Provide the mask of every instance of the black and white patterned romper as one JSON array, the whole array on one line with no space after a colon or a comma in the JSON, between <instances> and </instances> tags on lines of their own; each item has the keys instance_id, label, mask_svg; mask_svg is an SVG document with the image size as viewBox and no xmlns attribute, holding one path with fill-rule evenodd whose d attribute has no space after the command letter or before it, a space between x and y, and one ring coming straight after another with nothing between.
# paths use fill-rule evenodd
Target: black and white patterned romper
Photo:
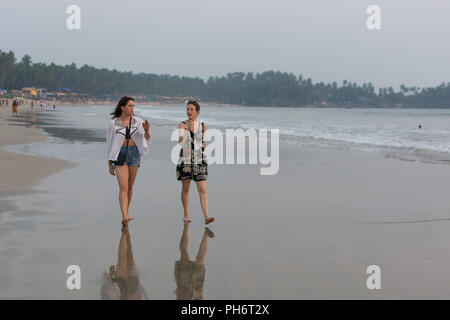
<instances>
[{"instance_id":1,"label":"black and white patterned romper","mask_svg":"<svg viewBox=\"0 0 450 320\"><path fill-rule=\"evenodd\" d=\"M187 137L182 149L180 153L180 157L176 169L177 180L182 181L180 180L188 179L196 181L206 181L208 174L208 167L207 160L204 153L204 143L203 139L204 127L204 123L201 122L202 130L199 130L195 133L186 128L186 123L183 121L186 130L190 133Z\"/></svg>"}]
</instances>

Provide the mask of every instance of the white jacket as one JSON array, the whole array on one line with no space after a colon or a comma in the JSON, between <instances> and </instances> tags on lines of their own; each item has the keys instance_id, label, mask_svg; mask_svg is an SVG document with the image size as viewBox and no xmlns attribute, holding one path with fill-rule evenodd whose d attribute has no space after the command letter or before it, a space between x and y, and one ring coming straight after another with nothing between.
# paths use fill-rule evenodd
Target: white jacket
<instances>
[{"instance_id":1,"label":"white jacket","mask_svg":"<svg viewBox=\"0 0 450 320\"><path fill-rule=\"evenodd\" d=\"M125 140L126 128L117 117L110 121L106 137L107 150L107 154L108 160L116 161L120 152L121 147ZM134 142L138 148L140 156L148 153L148 144L145 138L145 131L143 127L144 121L137 117L132 117L131 132L131 137Z\"/></svg>"}]
</instances>

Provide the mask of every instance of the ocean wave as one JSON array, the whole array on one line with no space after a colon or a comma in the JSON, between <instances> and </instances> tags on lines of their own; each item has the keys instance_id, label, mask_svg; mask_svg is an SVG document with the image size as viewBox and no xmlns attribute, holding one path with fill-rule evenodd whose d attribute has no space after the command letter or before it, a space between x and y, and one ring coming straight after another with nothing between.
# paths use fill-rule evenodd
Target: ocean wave
<instances>
[{"instance_id":1,"label":"ocean wave","mask_svg":"<svg viewBox=\"0 0 450 320\"><path fill-rule=\"evenodd\" d=\"M238 107L208 107L201 111L201 120L212 126L225 128L260 129L279 129L281 135L285 141L325 147L380 153L388 157L402 158L416 160L446 162L450 156L450 111L439 109L434 110L388 109L354 109L350 110L338 109L269 108L249 108L237 106ZM176 123L186 118L186 112L184 107L159 107L155 108L137 108L138 113L144 117L152 118L172 123Z\"/></svg>"}]
</instances>

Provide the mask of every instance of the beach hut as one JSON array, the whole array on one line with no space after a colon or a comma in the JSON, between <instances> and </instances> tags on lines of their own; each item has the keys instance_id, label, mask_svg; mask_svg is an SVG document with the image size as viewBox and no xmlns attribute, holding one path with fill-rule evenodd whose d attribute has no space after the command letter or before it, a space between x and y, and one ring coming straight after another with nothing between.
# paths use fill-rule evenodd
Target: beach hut
<instances>
[{"instance_id":1,"label":"beach hut","mask_svg":"<svg viewBox=\"0 0 450 320\"><path fill-rule=\"evenodd\" d=\"M28 96L32 96L37 97L37 92L35 87L24 87L23 89L22 87L22 91L24 95Z\"/></svg>"}]
</instances>

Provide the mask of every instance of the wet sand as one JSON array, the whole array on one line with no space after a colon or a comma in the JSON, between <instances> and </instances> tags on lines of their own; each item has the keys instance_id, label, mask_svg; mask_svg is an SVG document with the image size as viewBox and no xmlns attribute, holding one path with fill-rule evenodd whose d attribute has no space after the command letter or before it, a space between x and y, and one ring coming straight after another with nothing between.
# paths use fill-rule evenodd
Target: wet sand
<instances>
[{"instance_id":1,"label":"wet sand","mask_svg":"<svg viewBox=\"0 0 450 320\"><path fill-rule=\"evenodd\" d=\"M37 185L41 180L66 168L76 165L70 162L53 158L52 159L30 155L24 155L6 151L2 148L9 145L29 144L40 141L46 141L47 135L37 128L38 124L32 126L29 121L29 113L21 111L18 117L12 117L10 108L1 106L0 109L0 129L2 133L0 136L0 161L3 165L0 171L0 202L0 212L7 212L12 206L11 202L3 199L7 197L22 195L31 192L33 187ZM28 108L21 105L21 108Z\"/></svg>"},{"instance_id":2,"label":"wet sand","mask_svg":"<svg viewBox=\"0 0 450 320\"><path fill-rule=\"evenodd\" d=\"M280 172L274 176L261 176L257 165L212 165L209 170L208 187L210 214L217 219L210 227L215 238L206 237L196 186L191 186L190 206L192 222L186 231L183 224L179 182L175 179L175 168L169 157L173 144L170 140L171 130L152 121L152 142L149 155L143 158L130 211L135 220L130 223L128 241L124 242L120 224L117 181L107 173L106 160L98 156L79 162L77 166L54 174L35 187L37 193L24 195L15 201L16 208L0 225L0 298L87 299L118 298L121 288L107 274L111 265L123 265L120 254L132 248L133 272L120 284L129 288L142 287L149 299L175 299L181 290L189 291L175 274L176 263L183 259L185 268L177 269L191 286L192 295L210 299L385 299L450 298L450 279L446 276L450 265L450 187L450 166L383 158L374 154L297 146L280 143ZM68 129L52 133L77 148L80 139L88 146L103 148L102 136L108 120L89 119L72 112ZM68 265L79 265L82 273L81 290L69 290L65 287ZM378 265L381 269L381 290L369 290L366 286L368 265ZM92 133L84 138L74 134L81 128L91 129ZM62 108L55 116L62 116L67 109Z\"/></svg>"}]
</instances>

